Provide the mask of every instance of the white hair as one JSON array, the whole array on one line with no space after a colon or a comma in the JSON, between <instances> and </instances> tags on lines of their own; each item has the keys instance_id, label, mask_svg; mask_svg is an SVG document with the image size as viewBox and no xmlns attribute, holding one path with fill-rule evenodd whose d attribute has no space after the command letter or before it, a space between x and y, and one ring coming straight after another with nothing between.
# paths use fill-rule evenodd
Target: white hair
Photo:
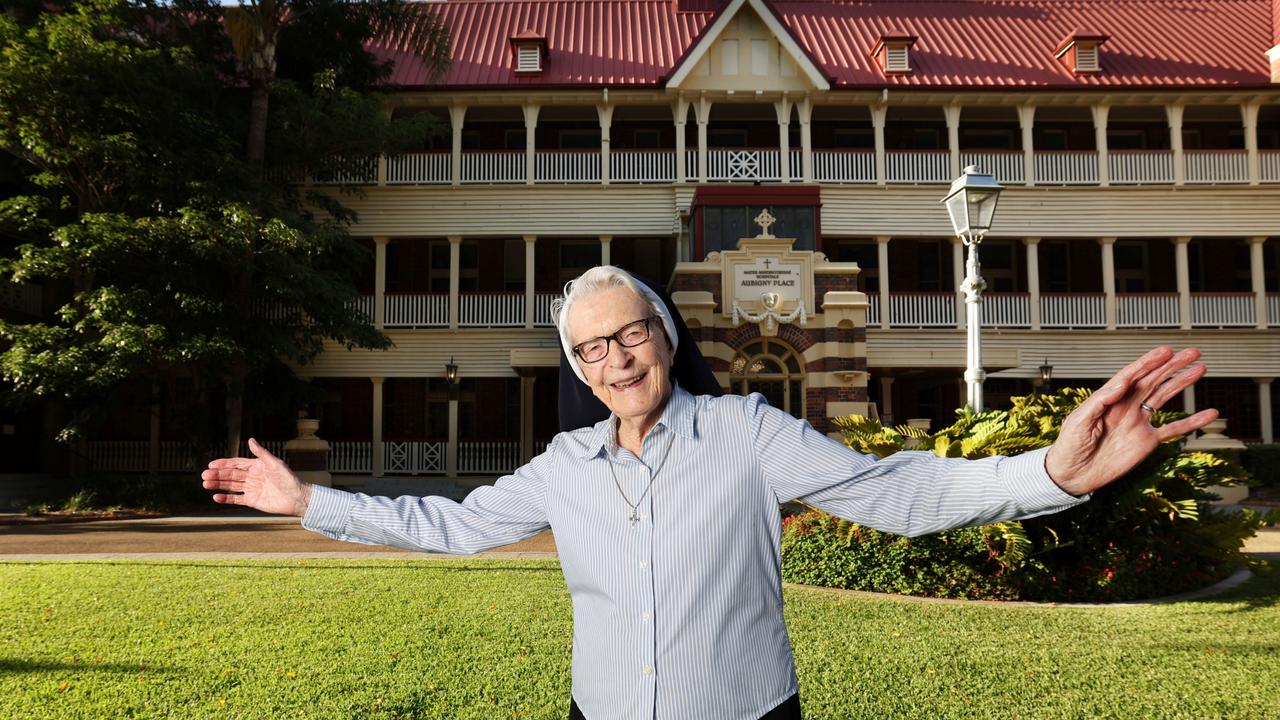
<instances>
[{"instance_id":1,"label":"white hair","mask_svg":"<svg viewBox=\"0 0 1280 720\"><path fill-rule=\"evenodd\" d=\"M579 300L596 293L623 286L632 291L649 305L651 313L661 320L673 353L677 349L678 337L673 319L660 297L650 288L637 280L628 272L615 266L606 265L591 268L575 279L567 283L564 288L564 296L553 301L551 305L551 314L558 330L563 350L575 375L586 385L587 379L572 348L574 344L569 334L568 321L570 308Z\"/></svg>"}]
</instances>

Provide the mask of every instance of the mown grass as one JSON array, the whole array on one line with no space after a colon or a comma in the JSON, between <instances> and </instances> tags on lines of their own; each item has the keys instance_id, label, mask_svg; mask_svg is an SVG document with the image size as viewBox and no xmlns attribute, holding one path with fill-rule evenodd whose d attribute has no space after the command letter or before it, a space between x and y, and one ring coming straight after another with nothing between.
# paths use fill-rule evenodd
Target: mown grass
<instances>
[{"instance_id":1,"label":"mown grass","mask_svg":"<svg viewBox=\"0 0 1280 720\"><path fill-rule=\"evenodd\" d=\"M570 601L555 562L373 561L0 563L0 718L565 718L569 695ZM807 718L990 718L1280 717L1280 573L1271 573L1214 600L1135 608L1074 609L945 605L865 598L803 588L787 590L787 610Z\"/></svg>"}]
</instances>

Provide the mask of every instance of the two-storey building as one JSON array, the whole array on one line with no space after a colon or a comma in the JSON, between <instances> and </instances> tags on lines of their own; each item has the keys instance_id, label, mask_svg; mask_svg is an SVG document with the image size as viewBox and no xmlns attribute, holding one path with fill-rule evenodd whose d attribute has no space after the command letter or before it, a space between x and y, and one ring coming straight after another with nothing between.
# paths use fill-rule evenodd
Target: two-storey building
<instances>
[{"instance_id":1,"label":"two-storey building","mask_svg":"<svg viewBox=\"0 0 1280 720\"><path fill-rule=\"evenodd\" d=\"M372 476L499 473L537 451L556 432L557 342L547 309L566 281L599 262L617 264L685 291L684 272L758 231L751 221L765 208L777 219L772 233L832 263L857 263L859 272L836 290L865 292L865 322L849 340L860 356L845 396L895 423L919 417L944 425L964 399L963 255L939 200L964 166L978 165L1005 185L992 231L982 245L987 405L1031 391L1041 365L1053 366L1053 385L1094 385L1155 344L1202 347L1210 375L1180 400L1183 408L1218 406L1236 438L1272 441L1280 357L1280 0L1137 0L1062 3L1051 0L800 2L777 0L449 0L428 5L449 23L454 58L446 75L433 81L396 34L371 49L395 63L394 114L432 113L448 131L403 156L351 161L346 181L364 185L355 232L374 250L365 288L367 314L395 343L388 352L330 350L301 371L327 393L319 412L338 482ZM798 416L821 416L810 386L824 370L793 335L707 334L703 349L728 390L761 392Z\"/></svg>"}]
</instances>

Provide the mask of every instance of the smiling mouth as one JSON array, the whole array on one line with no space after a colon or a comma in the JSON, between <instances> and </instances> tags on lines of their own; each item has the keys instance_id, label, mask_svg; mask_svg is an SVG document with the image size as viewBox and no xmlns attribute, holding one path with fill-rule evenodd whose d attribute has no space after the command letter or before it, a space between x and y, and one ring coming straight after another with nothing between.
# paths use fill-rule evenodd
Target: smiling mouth
<instances>
[{"instance_id":1,"label":"smiling mouth","mask_svg":"<svg viewBox=\"0 0 1280 720\"><path fill-rule=\"evenodd\" d=\"M637 386L647 377L647 372L631 379L611 384L611 387L616 390L625 391L633 388Z\"/></svg>"}]
</instances>

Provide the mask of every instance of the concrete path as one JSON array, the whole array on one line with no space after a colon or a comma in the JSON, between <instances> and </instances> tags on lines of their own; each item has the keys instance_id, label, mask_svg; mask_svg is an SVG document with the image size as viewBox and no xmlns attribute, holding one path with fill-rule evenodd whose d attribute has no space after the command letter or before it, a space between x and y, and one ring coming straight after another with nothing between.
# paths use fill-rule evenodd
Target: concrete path
<instances>
[{"instance_id":1,"label":"concrete path","mask_svg":"<svg viewBox=\"0 0 1280 720\"><path fill-rule=\"evenodd\" d=\"M320 558L343 559L370 557L401 559L457 556L429 553L419 553L391 548L336 541L303 529L298 519L255 514L245 514L20 525L0 525L0 561L143 559L203 559ZM479 556L514 559L555 558L555 545L549 530L530 539L484 553Z\"/></svg>"},{"instance_id":2,"label":"concrete path","mask_svg":"<svg viewBox=\"0 0 1280 720\"><path fill-rule=\"evenodd\" d=\"M0 526L0 561L159 559L197 559L326 558L333 559L372 558L403 559L457 557L336 541L301 528L299 519L240 512L204 516ZM516 559L555 558L555 542L549 530L527 540L477 555L481 557ZM1246 543L1245 551L1280 563L1280 528L1265 529Z\"/></svg>"}]
</instances>

